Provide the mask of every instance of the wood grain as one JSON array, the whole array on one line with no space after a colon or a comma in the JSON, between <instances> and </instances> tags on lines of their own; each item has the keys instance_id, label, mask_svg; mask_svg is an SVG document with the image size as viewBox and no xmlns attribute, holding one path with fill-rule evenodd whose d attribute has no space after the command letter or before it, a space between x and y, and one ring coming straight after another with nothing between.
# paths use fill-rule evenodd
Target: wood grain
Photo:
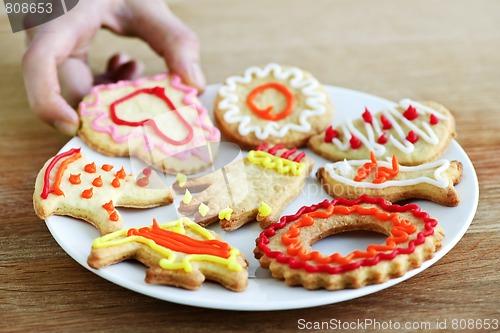
<instances>
[{"instance_id":1,"label":"wood grain","mask_svg":"<svg viewBox=\"0 0 500 333\"><path fill-rule=\"evenodd\" d=\"M268 312L238 312L211 310L179 305L140 295L117 286L91 273L71 259L55 242L43 222L35 216L32 206L32 191L36 174L46 160L57 152L68 139L43 123L30 111L24 91L20 62L25 48L23 33L11 34L6 15L0 14L0 204L0 304L1 332L60 332L243 331L296 331L299 319L310 322L336 319L345 322L368 318L383 322L432 322L464 318L500 320L500 277L499 272L500 228L499 215L500 185L498 178L500 138L500 2L493 0L474 2L465 0L419 1L362 0L314 1L238 1L222 0L202 1L170 1L171 8L196 31L202 41L202 64L209 83L217 83L249 66L272 61L304 67L324 83L356 89L393 100L409 97L418 100L435 100L449 107L457 119L458 141L470 157L476 169L480 185L480 200L477 213L467 233L451 252L430 268L405 282L375 294L346 302L309 309ZM107 58L117 51L125 51L145 62L147 74L164 71L164 62L139 40L119 38L104 30L95 39L90 54L90 64L95 71L102 70Z\"/></svg>"}]
</instances>

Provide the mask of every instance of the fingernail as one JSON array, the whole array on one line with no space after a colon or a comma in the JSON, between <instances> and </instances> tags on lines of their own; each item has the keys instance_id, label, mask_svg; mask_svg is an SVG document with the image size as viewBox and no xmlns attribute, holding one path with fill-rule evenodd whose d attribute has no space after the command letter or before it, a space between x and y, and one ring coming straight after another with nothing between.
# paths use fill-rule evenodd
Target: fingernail
<instances>
[{"instance_id":1,"label":"fingernail","mask_svg":"<svg viewBox=\"0 0 500 333\"><path fill-rule=\"evenodd\" d=\"M199 63L196 62L192 64L191 73L191 77L193 81L193 83L201 90L205 89L204 88L206 83L204 75L199 64Z\"/></svg>"},{"instance_id":2,"label":"fingernail","mask_svg":"<svg viewBox=\"0 0 500 333\"><path fill-rule=\"evenodd\" d=\"M78 128L77 124L68 122L63 120L56 120L54 123L54 127L59 131L64 134L70 136L75 136L78 129Z\"/></svg>"}]
</instances>

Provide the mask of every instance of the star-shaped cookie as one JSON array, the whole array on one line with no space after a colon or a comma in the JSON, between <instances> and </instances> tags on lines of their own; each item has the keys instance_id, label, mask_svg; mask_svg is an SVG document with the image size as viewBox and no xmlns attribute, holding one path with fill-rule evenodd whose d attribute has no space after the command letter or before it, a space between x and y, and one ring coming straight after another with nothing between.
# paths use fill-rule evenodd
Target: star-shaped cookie
<instances>
[{"instance_id":1,"label":"star-shaped cookie","mask_svg":"<svg viewBox=\"0 0 500 333\"><path fill-rule=\"evenodd\" d=\"M167 205L173 202L173 197L169 188L147 188L152 169L144 169L142 177L137 179L122 168L118 168L108 164L100 165L87 160L78 147L59 154L47 161L37 176L33 198L35 212L40 218L44 219L51 215L66 215L85 220L95 226L102 235L121 229L123 222L122 218L115 207L147 208L162 205Z\"/></svg>"}]
</instances>

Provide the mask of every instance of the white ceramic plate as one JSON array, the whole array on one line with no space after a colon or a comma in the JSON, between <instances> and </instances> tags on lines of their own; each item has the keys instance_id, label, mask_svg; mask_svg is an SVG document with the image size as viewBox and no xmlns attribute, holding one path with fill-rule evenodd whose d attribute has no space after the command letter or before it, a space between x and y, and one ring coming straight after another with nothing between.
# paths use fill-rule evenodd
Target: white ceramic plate
<instances>
[{"instance_id":1,"label":"white ceramic plate","mask_svg":"<svg viewBox=\"0 0 500 333\"><path fill-rule=\"evenodd\" d=\"M272 278L267 270L262 269L252 255L256 238L261 230L256 222L229 233L223 232L217 225L210 228L220 233L225 240L239 249L249 261L249 285L245 292L238 293L232 292L215 283L207 282L197 291L191 291L165 286L150 285L144 282L146 268L139 263L132 261L120 263L98 270L90 268L86 261L90 251L92 242L99 234L90 224L72 218L61 216L52 216L45 221L54 238L67 253L79 263L94 273L114 283L134 291L160 299L172 302L195 306L220 309L253 311L304 308L345 301L373 293L400 283L430 267L452 249L465 233L473 218L477 208L479 193L477 177L471 161L457 142L453 140L442 158L460 160L463 165L463 179L457 187L461 200L459 207L450 208L424 201L414 201L432 216L438 219L446 234L442 248L437 252L434 258L424 263L420 268L410 271L401 278L393 279L385 283L352 290L328 291L323 290L309 291L299 287L289 287L281 281ZM363 111L365 106L373 110L381 109L390 102L381 98L348 89L327 86L326 88L336 108L334 124L337 124L347 117L358 117ZM338 252L346 254L356 249L362 249L371 243L383 243L386 237L370 233L357 232L332 236L320 241L314 245L315 249L328 253ZM150 225L153 217L157 218L161 223L179 218L176 209L182 196L177 197L174 205L145 210L119 209L125 221L125 228ZM329 162L309 151L307 155L315 159L315 167L304 189L304 193L290 204L282 215L294 214L301 206L317 203L329 197L321 188L314 175L317 168ZM98 154L89 148L78 138L73 138L60 151L80 146L89 159L101 163L130 166L130 160L126 158L112 158ZM201 97L203 104L211 111L218 86L209 86ZM173 176L166 181L174 182Z\"/></svg>"}]
</instances>

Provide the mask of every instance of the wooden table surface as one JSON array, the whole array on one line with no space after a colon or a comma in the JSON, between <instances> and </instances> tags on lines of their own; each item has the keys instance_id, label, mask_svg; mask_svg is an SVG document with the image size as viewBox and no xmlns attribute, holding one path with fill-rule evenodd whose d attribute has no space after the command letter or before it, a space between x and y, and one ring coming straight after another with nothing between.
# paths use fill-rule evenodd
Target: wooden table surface
<instances>
[{"instance_id":1,"label":"wooden table surface","mask_svg":"<svg viewBox=\"0 0 500 333\"><path fill-rule=\"evenodd\" d=\"M499 279L500 221L499 217L500 183L498 179L500 158L500 1L474 1L465 0L421 1L360 0L350 1L185 1L170 1L171 8L197 32L202 42L202 64L209 83L217 83L251 65L275 62L295 65L311 71L322 83L360 90L392 100L408 97L417 100L435 100L447 106L456 116L458 141L470 157L476 169L480 185L480 201L474 220L464 237L448 254L429 269L402 283L374 294L342 303L301 310L254 312L212 310L175 304L144 296L110 283L80 266L59 247L44 223L35 216L32 206L32 195L35 176L45 161L56 153L69 139L43 123L30 111L24 91L20 63L24 48L24 33L12 34L4 12L0 16L0 293L0 331L80 332L105 331L133 332L176 331L288 331L300 329L299 323L338 320L345 322L370 319L385 323L426 322L446 321L450 332L452 319L500 320ZM164 71L163 61L139 40L119 38L103 30L93 44L90 60L93 69L100 70L109 56L117 51L125 51L147 63L146 75Z\"/></svg>"}]
</instances>

